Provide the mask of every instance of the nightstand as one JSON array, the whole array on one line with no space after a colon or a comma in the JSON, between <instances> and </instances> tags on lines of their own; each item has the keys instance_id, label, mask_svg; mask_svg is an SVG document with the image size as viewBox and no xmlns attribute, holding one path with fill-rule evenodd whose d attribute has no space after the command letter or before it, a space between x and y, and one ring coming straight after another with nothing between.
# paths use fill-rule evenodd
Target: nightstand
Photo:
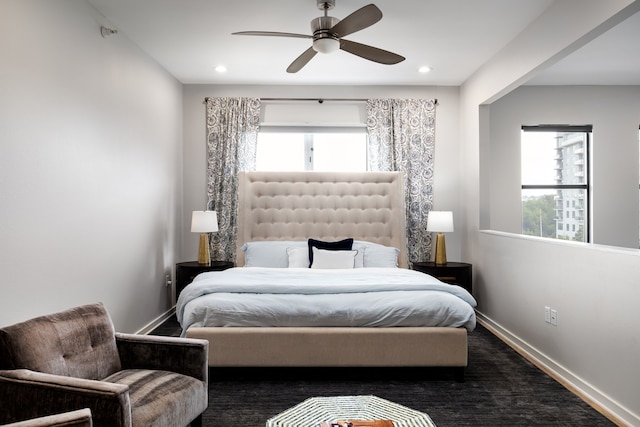
<instances>
[{"instance_id":1,"label":"nightstand","mask_svg":"<svg viewBox=\"0 0 640 427\"><path fill-rule=\"evenodd\" d=\"M472 293L472 265L467 263L455 262L448 262L443 265L438 265L433 262L416 262L412 264L412 269L426 273L446 283L459 285L464 288L470 293Z\"/></svg>"},{"instance_id":2,"label":"nightstand","mask_svg":"<svg viewBox=\"0 0 640 427\"><path fill-rule=\"evenodd\" d=\"M192 261L188 262L176 263L176 286L175 290L176 294L176 302L181 291L190 283L191 283L196 276L201 273L211 271L222 271L234 267L234 263L226 261L211 261L211 265L206 265L200 264L196 261Z\"/></svg>"}]
</instances>

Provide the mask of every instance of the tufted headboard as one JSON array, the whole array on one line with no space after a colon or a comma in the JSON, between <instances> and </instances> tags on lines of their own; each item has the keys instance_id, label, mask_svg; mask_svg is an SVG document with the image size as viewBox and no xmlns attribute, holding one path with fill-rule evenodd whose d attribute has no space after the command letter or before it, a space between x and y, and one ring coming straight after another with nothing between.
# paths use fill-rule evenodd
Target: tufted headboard
<instances>
[{"instance_id":1,"label":"tufted headboard","mask_svg":"<svg viewBox=\"0 0 640 427\"><path fill-rule=\"evenodd\" d=\"M241 172L239 176L237 266L244 266L244 253L239 249L245 242L264 240L306 240L310 238L325 240L337 240L351 237L357 240L363 240L400 248L399 267L407 267L406 227L403 176L401 172Z\"/></svg>"}]
</instances>

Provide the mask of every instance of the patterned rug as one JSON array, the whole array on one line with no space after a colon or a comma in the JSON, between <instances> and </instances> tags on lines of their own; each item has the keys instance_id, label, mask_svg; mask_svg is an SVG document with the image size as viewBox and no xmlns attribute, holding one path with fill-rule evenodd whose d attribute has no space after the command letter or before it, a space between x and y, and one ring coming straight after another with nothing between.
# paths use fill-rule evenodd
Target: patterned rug
<instances>
[{"instance_id":1,"label":"patterned rug","mask_svg":"<svg viewBox=\"0 0 640 427\"><path fill-rule=\"evenodd\" d=\"M329 424L333 422L356 420L392 420L394 427L436 427L427 414L406 407L375 396L337 396L333 397L316 397L310 398L268 420L265 427L317 427L323 422Z\"/></svg>"}]
</instances>

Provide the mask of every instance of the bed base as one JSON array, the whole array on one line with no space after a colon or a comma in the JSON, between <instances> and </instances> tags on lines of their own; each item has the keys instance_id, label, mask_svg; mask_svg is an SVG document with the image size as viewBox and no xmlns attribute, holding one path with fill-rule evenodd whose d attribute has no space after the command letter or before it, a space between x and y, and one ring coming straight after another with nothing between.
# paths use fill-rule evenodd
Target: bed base
<instances>
[{"instance_id":1,"label":"bed base","mask_svg":"<svg viewBox=\"0 0 640 427\"><path fill-rule=\"evenodd\" d=\"M275 328L253 327L192 327L187 330L187 337L209 340L209 366L214 367L414 367L458 367L462 373L468 362L467 332L464 328L430 327L362 328L338 327L281 327Z\"/></svg>"}]
</instances>

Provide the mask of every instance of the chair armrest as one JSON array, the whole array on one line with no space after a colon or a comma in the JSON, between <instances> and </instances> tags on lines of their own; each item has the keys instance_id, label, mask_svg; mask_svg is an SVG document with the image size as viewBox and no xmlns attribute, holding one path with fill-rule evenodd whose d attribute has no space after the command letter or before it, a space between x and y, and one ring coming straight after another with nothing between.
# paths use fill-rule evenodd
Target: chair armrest
<instances>
[{"instance_id":1,"label":"chair armrest","mask_svg":"<svg viewBox=\"0 0 640 427\"><path fill-rule=\"evenodd\" d=\"M129 389L127 385L55 375L37 372L25 369L0 371L0 423L14 422L63 412L89 408L97 425L106 425L122 427L131 427L131 422L130 414L131 408Z\"/></svg>"},{"instance_id":2,"label":"chair armrest","mask_svg":"<svg viewBox=\"0 0 640 427\"><path fill-rule=\"evenodd\" d=\"M90 408L85 408L83 409L46 416L34 418L27 420L4 425L3 427L83 427L92 427L92 418Z\"/></svg>"},{"instance_id":3,"label":"chair armrest","mask_svg":"<svg viewBox=\"0 0 640 427\"><path fill-rule=\"evenodd\" d=\"M123 369L149 369L169 371L191 376L208 384L208 340L198 339L116 333L116 341Z\"/></svg>"}]
</instances>

